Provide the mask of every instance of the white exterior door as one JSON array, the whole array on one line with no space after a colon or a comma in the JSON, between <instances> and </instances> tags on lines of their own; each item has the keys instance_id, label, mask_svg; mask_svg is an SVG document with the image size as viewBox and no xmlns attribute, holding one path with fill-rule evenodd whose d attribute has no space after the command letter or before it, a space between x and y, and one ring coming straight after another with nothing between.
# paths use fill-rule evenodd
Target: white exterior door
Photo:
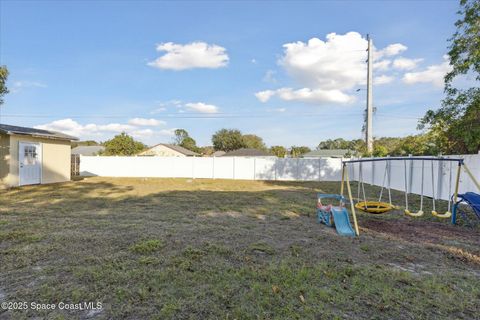
<instances>
[{"instance_id":1,"label":"white exterior door","mask_svg":"<svg viewBox=\"0 0 480 320\"><path fill-rule=\"evenodd\" d=\"M19 142L19 185L41 184L42 164L41 144L39 143L23 142Z\"/></svg>"}]
</instances>

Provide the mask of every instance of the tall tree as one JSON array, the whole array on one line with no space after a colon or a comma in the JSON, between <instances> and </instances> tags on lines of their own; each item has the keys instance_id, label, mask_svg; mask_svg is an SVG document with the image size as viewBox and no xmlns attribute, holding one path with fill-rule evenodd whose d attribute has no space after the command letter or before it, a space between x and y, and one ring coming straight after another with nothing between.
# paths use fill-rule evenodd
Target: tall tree
<instances>
[{"instance_id":1,"label":"tall tree","mask_svg":"<svg viewBox=\"0 0 480 320\"><path fill-rule=\"evenodd\" d=\"M202 155L207 156L208 156L212 155L215 151L213 147L211 146L206 146L202 147L199 147L199 151Z\"/></svg>"},{"instance_id":2,"label":"tall tree","mask_svg":"<svg viewBox=\"0 0 480 320\"><path fill-rule=\"evenodd\" d=\"M276 156L280 158L284 158L287 154L288 152L286 148L282 146L273 146L270 148L270 152Z\"/></svg>"},{"instance_id":3,"label":"tall tree","mask_svg":"<svg viewBox=\"0 0 480 320\"><path fill-rule=\"evenodd\" d=\"M227 152L235 150L246 147L241 131L234 129L221 129L216 132L212 137L212 142L215 150L219 150Z\"/></svg>"},{"instance_id":4,"label":"tall tree","mask_svg":"<svg viewBox=\"0 0 480 320\"><path fill-rule=\"evenodd\" d=\"M146 148L144 144L140 142L135 140L124 132L109 140L104 143L105 149L102 153L104 155L114 155L127 156L134 155L140 152Z\"/></svg>"},{"instance_id":5,"label":"tall tree","mask_svg":"<svg viewBox=\"0 0 480 320\"><path fill-rule=\"evenodd\" d=\"M196 152L200 151L196 144L196 142L193 138L189 137L186 137L179 145L186 149Z\"/></svg>"},{"instance_id":6,"label":"tall tree","mask_svg":"<svg viewBox=\"0 0 480 320\"><path fill-rule=\"evenodd\" d=\"M181 146L192 151L196 152L200 151L196 144L196 141L191 137L190 137L188 132L184 129L176 129L174 132L174 139L173 144Z\"/></svg>"},{"instance_id":7,"label":"tall tree","mask_svg":"<svg viewBox=\"0 0 480 320\"><path fill-rule=\"evenodd\" d=\"M250 148L262 150L266 150L267 148L262 138L256 135L252 134L245 134L247 135L243 135L243 139L246 148Z\"/></svg>"},{"instance_id":8,"label":"tall tree","mask_svg":"<svg viewBox=\"0 0 480 320\"><path fill-rule=\"evenodd\" d=\"M8 70L6 66L0 66L0 107L4 102L3 98L8 92L9 94L9 91L6 85L6 82L9 74Z\"/></svg>"},{"instance_id":9,"label":"tall tree","mask_svg":"<svg viewBox=\"0 0 480 320\"><path fill-rule=\"evenodd\" d=\"M175 145L181 145L184 139L188 138L189 137L189 133L184 129L177 129L174 131L174 135L173 142Z\"/></svg>"},{"instance_id":10,"label":"tall tree","mask_svg":"<svg viewBox=\"0 0 480 320\"><path fill-rule=\"evenodd\" d=\"M312 150L308 147L304 146L292 146L290 150L290 153L292 157L299 157L304 154L309 152Z\"/></svg>"},{"instance_id":11,"label":"tall tree","mask_svg":"<svg viewBox=\"0 0 480 320\"><path fill-rule=\"evenodd\" d=\"M333 140L329 139L325 141L321 141L317 147L317 150L328 149L352 149L352 145L354 141L348 141L342 138L338 138Z\"/></svg>"},{"instance_id":12,"label":"tall tree","mask_svg":"<svg viewBox=\"0 0 480 320\"><path fill-rule=\"evenodd\" d=\"M445 90L446 96L438 110L429 110L419 123L419 129L428 128L437 139L436 141L445 153L476 153L480 148L480 90L479 86L480 78L480 0L460 0L461 9L458 13L460 17L455 24L457 30L451 38L448 55L452 69L445 77ZM456 88L454 80L466 75L474 80L474 86L467 88Z\"/></svg>"}]
</instances>

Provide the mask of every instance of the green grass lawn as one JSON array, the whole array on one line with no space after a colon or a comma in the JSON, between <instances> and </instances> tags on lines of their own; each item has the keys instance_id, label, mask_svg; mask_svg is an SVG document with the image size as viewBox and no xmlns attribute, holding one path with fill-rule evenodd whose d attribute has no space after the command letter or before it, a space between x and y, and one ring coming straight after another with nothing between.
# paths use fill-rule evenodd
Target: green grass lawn
<instances>
[{"instance_id":1,"label":"green grass lawn","mask_svg":"<svg viewBox=\"0 0 480 320\"><path fill-rule=\"evenodd\" d=\"M102 302L102 310L54 310L0 311L0 319L330 319L475 319L480 315L480 229L452 225L427 215L419 219L404 217L399 210L382 215L358 214L361 236L354 239L339 237L334 229L315 223L316 192L338 193L339 183L303 183L213 180L89 178L79 181L55 185L34 186L1 191L0 204L0 302L66 303ZM402 205L403 194L394 192L394 202ZM372 197L378 189L367 188Z\"/></svg>"}]
</instances>

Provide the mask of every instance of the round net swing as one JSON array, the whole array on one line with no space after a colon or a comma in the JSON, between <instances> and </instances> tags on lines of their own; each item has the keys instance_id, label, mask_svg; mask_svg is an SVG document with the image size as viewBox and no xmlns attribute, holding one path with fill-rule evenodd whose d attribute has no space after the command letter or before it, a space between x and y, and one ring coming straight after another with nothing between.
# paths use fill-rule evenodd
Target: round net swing
<instances>
[{"instance_id":1,"label":"round net swing","mask_svg":"<svg viewBox=\"0 0 480 320\"><path fill-rule=\"evenodd\" d=\"M390 203L375 201L362 201L355 204L355 207L360 210L370 213L375 214L380 214L385 213L395 208L393 207L395 206L388 204Z\"/></svg>"},{"instance_id":2,"label":"round net swing","mask_svg":"<svg viewBox=\"0 0 480 320\"><path fill-rule=\"evenodd\" d=\"M355 208L356 208L362 211L374 214L382 214L394 209L396 208L391 202L390 174L389 172L390 168L390 163L388 160L385 165L385 169L383 179L382 186L378 200L379 201L368 201L366 196L364 184L363 177L362 163L360 161L359 166L358 193L357 199L361 200L360 199L360 190L363 194L363 201L360 201L355 204ZM389 202L382 202L383 193L384 189L387 189L388 193ZM384 185L387 183L387 186Z\"/></svg>"}]
</instances>

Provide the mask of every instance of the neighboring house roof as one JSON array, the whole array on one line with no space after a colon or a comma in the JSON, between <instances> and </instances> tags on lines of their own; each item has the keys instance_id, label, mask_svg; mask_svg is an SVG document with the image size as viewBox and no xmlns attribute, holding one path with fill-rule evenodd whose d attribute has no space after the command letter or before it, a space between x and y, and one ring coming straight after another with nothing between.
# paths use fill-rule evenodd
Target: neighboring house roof
<instances>
[{"instance_id":1,"label":"neighboring house roof","mask_svg":"<svg viewBox=\"0 0 480 320\"><path fill-rule=\"evenodd\" d=\"M63 140L78 140L78 138L58 132L46 130L24 127L8 125L4 124L0 124L0 133L4 133L8 135L27 135L35 137L54 139Z\"/></svg>"},{"instance_id":2,"label":"neighboring house roof","mask_svg":"<svg viewBox=\"0 0 480 320\"><path fill-rule=\"evenodd\" d=\"M168 144L160 143L145 150L141 153L145 153L149 151L148 150L152 149L157 146L161 145L169 148L173 150L183 154L186 156L197 156L201 155L197 153L187 149L178 145Z\"/></svg>"},{"instance_id":3,"label":"neighboring house roof","mask_svg":"<svg viewBox=\"0 0 480 320\"><path fill-rule=\"evenodd\" d=\"M348 153L352 153L352 151L347 149L324 149L320 150L316 150L306 153L301 156L305 157L345 157Z\"/></svg>"},{"instance_id":4,"label":"neighboring house roof","mask_svg":"<svg viewBox=\"0 0 480 320\"><path fill-rule=\"evenodd\" d=\"M239 149L225 153L222 157L237 156L251 157L260 156L273 156L273 155L265 151L257 149L249 148L241 148L243 149Z\"/></svg>"},{"instance_id":5,"label":"neighboring house roof","mask_svg":"<svg viewBox=\"0 0 480 320\"><path fill-rule=\"evenodd\" d=\"M226 152L224 151L215 151L211 156L215 157L219 157L224 155Z\"/></svg>"},{"instance_id":6,"label":"neighboring house roof","mask_svg":"<svg viewBox=\"0 0 480 320\"><path fill-rule=\"evenodd\" d=\"M85 156L91 156L98 155L100 151L101 152L105 150L105 147L103 146L78 146L74 148L71 151L72 154L77 154Z\"/></svg>"}]
</instances>

